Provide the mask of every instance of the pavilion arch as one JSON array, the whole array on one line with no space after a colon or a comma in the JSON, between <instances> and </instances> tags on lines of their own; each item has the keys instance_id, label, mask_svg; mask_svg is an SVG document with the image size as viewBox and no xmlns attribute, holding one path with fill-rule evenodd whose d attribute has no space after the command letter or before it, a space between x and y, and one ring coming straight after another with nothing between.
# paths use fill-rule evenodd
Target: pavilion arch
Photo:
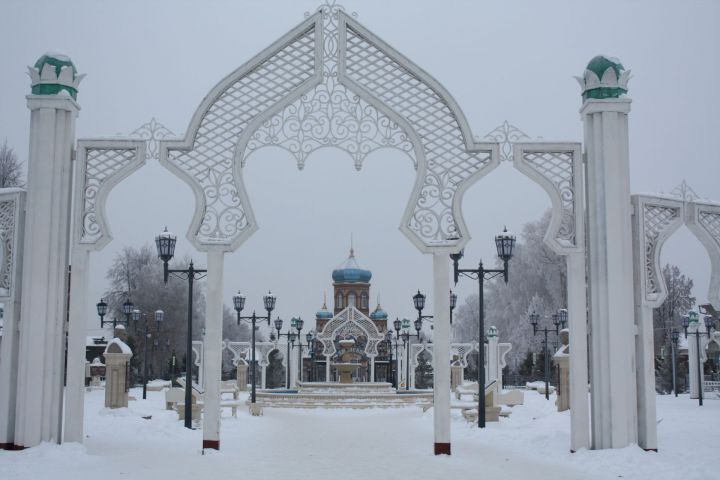
<instances>
[{"instance_id":1,"label":"pavilion arch","mask_svg":"<svg viewBox=\"0 0 720 480\"><path fill-rule=\"evenodd\" d=\"M211 445L219 445L219 376L222 352L221 320L224 253L234 251L258 229L243 182L242 167L249 154L265 145L276 145L292 151L301 167L307 154L325 144L349 151L358 167L367 154L381 147L393 147L410 155L416 165L415 182L399 228L422 253L433 254L435 334L435 358L450 358L449 322L442 321L449 313L449 263L446 254L459 251L470 239L462 213L462 195L471 185L497 167L502 157L508 157L492 131L488 142L475 139L456 101L434 78L365 28L331 0L266 49L223 79L208 93L195 112L182 139L160 138L156 149L159 162L189 185L196 196L195 212L186 236L197 250L207 252L206 344L203 355L206 384L206 410L203 437ZM568 305L576 375L570 383L580 389L570 395L585 395L586 347L582 187L578 144L527 143L514 146L514 165L546 189L553 204L553 219L545 239L556 252L567 255L569 275ZM74 196L75 202L71 317L84 327L90 251L102 249L111 239L104 213L104 200L112 187L145 163L145 142L129 139L80 141ZM67 428L67 439L82 439L82 377L84 333L71 327ZM434 402L443 419L436 422L435 446L449 444L449 400L439 395ZM572 411L573 445L587 446L587 411L577 408ZM441 389L449 388L449 371L436 370L435 387ZM522 132L509 132L507 138L524 139Z\"/></svg>"}]
</instances>

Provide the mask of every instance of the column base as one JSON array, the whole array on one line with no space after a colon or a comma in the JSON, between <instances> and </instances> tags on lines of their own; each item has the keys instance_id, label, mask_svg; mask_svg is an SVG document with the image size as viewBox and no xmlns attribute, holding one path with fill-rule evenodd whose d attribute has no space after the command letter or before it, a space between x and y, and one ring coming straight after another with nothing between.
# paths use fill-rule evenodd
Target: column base
<instances>
[{"instance_id":1,"label":"column base","mask_svg":"<svg viewBox=\"0 0 720 480\"><path fill-rule=\"evenodd\" d=\"M4 450L13 451L18 451L23 450L27 447L20 446L13 443L0 443L0 449Z\"/></svg>"},{"instance_id":2,"label":"column base","mask_svg":"<svg viewBox=\"0 0 720 480\"><path fill-rule=\"evenodd\" d=\"M656 448L643 448L644 451L651 451L657 453L658 451L658 449Z\"/></svg>"},{"instance_id":3,"label":"column base","mask_svg":"<svg viewBox=\"0 0 720 480\"><path fill-rule=\"evenodd\" d=\"M437 455L451 455L451 444L449 443L434 443L434 454Z\"/></svg>"},{"instance_id":4,"label":"column base","mask_svg":"<svg viewBox=\"0 0 720 480\"><path fill-rule=\"evenodd\" d=\"M204 438L202 448L205 449L212 449L219 450L219 440L205 440Z\"/></svg>"}]
</instances>

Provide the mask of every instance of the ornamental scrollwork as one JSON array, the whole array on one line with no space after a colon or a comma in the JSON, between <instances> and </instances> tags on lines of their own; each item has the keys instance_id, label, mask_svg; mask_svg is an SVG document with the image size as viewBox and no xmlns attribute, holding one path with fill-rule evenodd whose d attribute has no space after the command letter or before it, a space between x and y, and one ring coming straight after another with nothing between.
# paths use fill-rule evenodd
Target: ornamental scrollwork
<instances>
[{"instance_id":1,"label":"ornamental scrollwork","mask_svg":"<svg viewBox=\"0 0 720 480\"><path fill-rule=\"evenodd\" d=\"M11 198L0 201L0 245L2 256L2 262L0 266L0 296L8 296L12 290L13 284L14 265L15 257L14 247L16 231L16 216L17 202L15 198Z\"/></svg>"}]
</instances>

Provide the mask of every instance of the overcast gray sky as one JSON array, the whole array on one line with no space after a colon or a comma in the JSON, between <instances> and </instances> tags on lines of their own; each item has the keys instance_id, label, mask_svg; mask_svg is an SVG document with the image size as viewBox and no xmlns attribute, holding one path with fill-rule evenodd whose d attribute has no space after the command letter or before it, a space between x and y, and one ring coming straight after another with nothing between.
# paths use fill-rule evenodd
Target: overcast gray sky
<instances>
[{"instance_id":1,"label":"overcast gray sky","mask_svg":"<svg viewBox=\"0 0 720 480\"><path fill-rule=\"evenodd\" d=\"M342 1L348 11L358 11L359 21L439 80L458 101L475 135L483 136L506 119L533 137L554 140L582 141L580 90L572 75L580 75L588 61L599 52L617 57L634 73L629 88L633 102L630 117L631 181L633 193L669 191L685 178L700 196L719 200L720 157L714 143L720 129L717 82L720 77L720 1L509 1ZM0 59L3 66L0 87L0 140L6 138L24 161L27 155L29 114L24 101L31 88L25 69L47 50L68 54L86 77L79 88L77 134L81 138L130 132L153 117L181 136L204 95L222 78L304 19L305 11L314 11L321 1L278 0L214 1L3 1L0 6ZM346 258L352 231L359 263L373 272L371 295L379 297L390 318L415 315L410 297L419 288L428 294L431 287L431 258L420 254L397 229L415 177L410 160L395 151L372 154L358 173L347 153L327 149L311 155L303 171L298 171L291 155L274 150L259 151L249 159L244 178L260 228L237 252L226 256L225 298L240 289L248 295L247 307L262 310L261 294L271 288L278 297L277 314L286 319L299 314L309 321L321 305L324 291L331 297L331 271ZM108 199L108 214L115 239L104 251L92 256L90 327L98 326L93 306L107 285L103 276L115 253L124 245L139 246L149 241L165 225L179 234L178 255L189 254L202 265L206 256L192 250L185 238L194 207L190 188L154 161L115 188ZM507 164L475 184L464 197L464 214L473 238L466 251L467 262L494 261L493 236L505 225L517 232L525 222L538 218L551 204L543 191ZM676 263L695 280L698 300L706 300L710 266L701 244L684 228L667 242L661 261ZM469 279L457 287L461 299L477 290Z\"/></svg>"}]
</instances>

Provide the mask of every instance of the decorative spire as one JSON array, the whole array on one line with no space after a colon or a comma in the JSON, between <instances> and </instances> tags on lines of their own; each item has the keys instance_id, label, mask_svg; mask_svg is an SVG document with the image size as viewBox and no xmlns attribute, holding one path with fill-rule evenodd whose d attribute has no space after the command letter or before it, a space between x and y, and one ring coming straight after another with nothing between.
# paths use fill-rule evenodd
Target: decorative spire
<instances>
[{"instance_id":1,"label":"decorative spire","mask_svg":"<svg viewBox=\"0 0 720 480\"><path fill-rule=\"evenodd\" d=\"M350 257L354 257L354 251L353 238L353 234L351 231L350 240Z\"/></svg>"},{"instance_id":2,"label":"decorative spire","mask_svg":"<svg viewBox=\"0 0 720 480\"><path fill-rule=\"evenodd\" d=\"M589 62L582 77L575 77L581 86L583 99L597 99L618 98L628 93L628 81L630 78L630 70L626 70L618 59L604 55L598 55Z\"/></svg>"},{"instance_id":3,"label":"decorative spire","mask_svg":"<svg viewBox=\"0 0 720 480\"><path fill-rule=\"evenodd\" d=\"M323 297L323 304L322 308L323 310L327 310L326 301L326 293L324 290Z\"/></svg>"},{"instance_id":4,"label":"decorative spire","mask_svg":"<svg viewBox=\"0 0 720 480\"><path fill-rule=\"evenodd\" d=\"M39 58L35 63L33 67L28 67L28 73L31 79L31 93L35 95L67 95L76 100L79 83L85 75L79 75L73 63L70 58L64 55L56 53L46 53Z\"/></svg>"}]
</instances>

